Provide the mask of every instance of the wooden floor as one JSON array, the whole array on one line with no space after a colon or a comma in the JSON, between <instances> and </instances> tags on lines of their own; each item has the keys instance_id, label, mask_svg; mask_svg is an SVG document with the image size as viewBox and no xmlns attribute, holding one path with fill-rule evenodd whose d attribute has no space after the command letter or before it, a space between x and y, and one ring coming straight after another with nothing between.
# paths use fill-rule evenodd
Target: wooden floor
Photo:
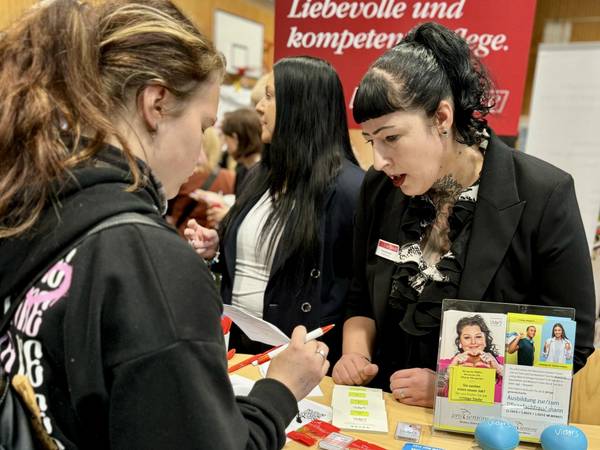
<instances>
[{"instance_id":1,"label":"wooden floor","mask_svg":"<svg viewBox=\"0 0 600 450\"><path fill-rule=\"evenodd\" d=\"M574 376L571 406L570 422L577 423L600 425L600 348L596 350L587 361L586 366Z\"/></svg>"}]
</instances>

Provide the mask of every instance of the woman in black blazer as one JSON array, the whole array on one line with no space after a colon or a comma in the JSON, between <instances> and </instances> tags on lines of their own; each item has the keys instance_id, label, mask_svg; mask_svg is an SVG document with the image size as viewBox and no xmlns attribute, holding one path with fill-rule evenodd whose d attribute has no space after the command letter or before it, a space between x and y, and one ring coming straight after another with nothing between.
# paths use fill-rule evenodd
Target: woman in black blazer
<instances>
[{"instance_id":1,"label":"woman in black blazer","mask_svg":"<svg viewBox=\"0 0 600 450\"><path fill-rule=\"evenodd\" d=\"M331 360L336 361L341 354L341 338L344 315L343 305L352 279L352 246L353 218L364 173L357 164L350 145L342 85L333 67L325 61L309 57L293 57L279 60L267 81L265 95L256 108L263 126L262 139L265 144L261 161L248 174L244 189L219 229L220 250L221 294L224 302L242 307L276 326L289 336L296 325L303 325L309 330L332 323L339 325L320 339L329 346ZM217 240L192 223L188 233L201 256L211 256ZM264 350L263 346L253 344L237 329L233 328L229 344L239 352L254 353Z\"/></svg>"},{"instance_id":2,"label":"woman in black blazer","mask_svg":"<svg viewBox=\"0 0 600 450\"><path fill-rule=\"evenodd\" d=\"M369 384L390 390L398 401L432 407L442 299L451 298L576 307L577 332L575 354L575 369L581 368L593 350L594 296L590 258L571 176L550 164L507 147L488 127L484 118L490 109L489 94L490 84L481 64L473 57L465 41L441 25L426 23L415 28L395 47L378 59L365 75L356 94L353 114L374 150L374 164L363 181L355 228L355 275L348 298L342 357L333 370L334 381L341 384Z\"/></svg>"}]
</instances>

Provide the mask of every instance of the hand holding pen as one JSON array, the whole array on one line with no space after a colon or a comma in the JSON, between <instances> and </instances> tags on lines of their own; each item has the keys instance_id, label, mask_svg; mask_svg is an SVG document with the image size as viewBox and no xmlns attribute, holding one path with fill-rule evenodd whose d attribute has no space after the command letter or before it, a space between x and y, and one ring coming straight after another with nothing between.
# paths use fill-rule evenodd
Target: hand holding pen
<instances>
[{"instance_id":1,"label":"hand holding pen","mask_svg":"<svg viewBox=\"0 0 600 450\"><path fill-rule=\"evenodd\" d=\"M228 372L232 373L251 364L255 366L269 361L288 347L289 344L282 344L284 345L279 345L259 354L251 356L240 362L228 368ZM336 325L333 324L322 327L320 327L306 334L305 338L305 342L317 339L332 329ZM326 360L326 354L323 354L320 350L316 353L320 353Z\"/></svg>"},{"instance_id":2,"label":"hand holding pen","mask_svg":"<svg viewBox=\"0 0 600 450\"><path fill-rule=\"evenodd\" d=\"M272 360L276 356L288 347L289 344L283 344L285 345L278 346L267 351L260 355L256 360L252 361L252 365L259 365L267 362ZM333 328L335 326L333 324L322 327L320 327L306 334L305 340L306 342L317 339L322 336ZM326 359L326 353L321 355ZM321 352L320 348L317 353Z\"/></svg>"},{"instance_id":3,"label":"hand holding pen","mask_svg":"<svg viewBox=\"0 0 600 450\"><path fill-rule=\"evenodd\" d=\"M293 330L290 342L285 349L281 350L279 354L273 358L267 373L267 378L276 379L288 387L297 400L301 400L318 384L328 371L330 363L326 360L329 349L326 344L312 339L306 343L307 335L305 327L299 326Z\"/></svg>"}]
</instances>

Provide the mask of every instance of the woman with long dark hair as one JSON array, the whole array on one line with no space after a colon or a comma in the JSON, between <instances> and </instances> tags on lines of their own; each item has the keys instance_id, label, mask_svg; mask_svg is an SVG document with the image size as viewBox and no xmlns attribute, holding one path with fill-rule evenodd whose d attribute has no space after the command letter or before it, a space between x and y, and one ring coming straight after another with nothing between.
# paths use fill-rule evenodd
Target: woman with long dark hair
<instances>
[{"instance_id":1,"label":"woman with long dark hair","mask_svg":"<svg viewBox=\"0 0 600 450\"><path fill-rule=\"evenodd\" d=\"M239 306L272 323L289 335L295 325L302 324L309 329L332 323L341 325L343 316L342 306L349 287L352 269L351 239L353 214L363 173L356 163L349 140L344 97L340 80L331 65L322 60L309 57L284 58L276 63L267 83L264 96L257 106L263 127L262 138L265 145L261 162L249 173L244 189L220 228L220 262L222 273L221 291L224 302ZM217 237L192 223L187 235L201 255L209 257L215 254ZM324 336L333 357L341 351L341 326ZM243 351L258 351L248 342L236 341L232 335L232 344Z\"/></svg>"},{"instance_id":2,"label":"woman with long dark hair","mask_svg":"<svg viewBox=\"0 0 600 450\"><path fill-rule=\"evenodd\" d=\"M581 368L593 349L594 290L589 253L571 176L556 167L506 146L487 125L486 116L492 107L491 83L481 62L473 55L466 41L450 30L436 23L424 23L411 30L398 44L375 61L361 81L355 97L353 115L373 149L374 164L365 177L358 206L354 237L356 271L347 304L348 318L344 325L344 354L333 370L334 381L341 384L370 384L392 391L398 401L432 407L438 349L442 299L450 298L575 307L577 311L577 343L574 367Z\"/></svg>"}]
</instances>

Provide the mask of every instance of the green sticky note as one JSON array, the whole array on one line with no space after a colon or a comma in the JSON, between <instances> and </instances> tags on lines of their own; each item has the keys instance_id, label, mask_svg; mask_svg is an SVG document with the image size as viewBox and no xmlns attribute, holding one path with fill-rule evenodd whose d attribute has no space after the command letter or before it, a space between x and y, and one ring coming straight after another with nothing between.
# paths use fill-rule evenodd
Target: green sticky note
<instances>
[{"instance_id":1,"label":"green sticky note","mask_svg":"<svg viewBox=\"0 0 600 450\"><path fill-rule=\"evenodd\" d=\"M349 397L362 398L366 398L366 393L354 392L349 392L348 395Z\"/></svg>"},{"instance_id":2,"label":"green sticky note","mask_svg":"<svg viewBox=\"0 0 600 450\"><path fill-rule=\"evenodd\" d=\"M369 416L369 412L367 411L363 411L351 410L350 413L351 416Z\"/></svg>"}]
</instances>

